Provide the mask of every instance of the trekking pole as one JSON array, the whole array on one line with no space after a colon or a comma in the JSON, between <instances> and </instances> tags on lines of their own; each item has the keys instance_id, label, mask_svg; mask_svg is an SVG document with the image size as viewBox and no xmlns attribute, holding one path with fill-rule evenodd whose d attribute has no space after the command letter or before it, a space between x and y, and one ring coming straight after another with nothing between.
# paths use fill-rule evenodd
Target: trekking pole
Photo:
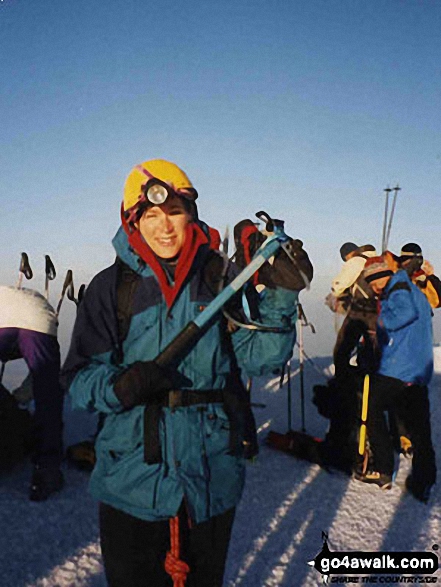
<instances>
[{"instance_id":1,"label":"trekking pole","mask_svg":"<svg viewBox=\"0 0 441 587\"><path fill-rule=\"evenodd\" d=\"M389 219L388 228L387 228L385 244L384 245L384 250L383 252L387 250L389 241L392 223L394 215L397 198L398 193L401 189L398 184L397 184L395 188L394 189L394 194L391 212Z\"/></svg>"},{"instance_id":2,"label":"trekking pole","mask_svg":"<svg viewBox=\"0 0 441 587\"><path fill-rule=\"evenodd\" d=\"M49 255L45 255L45 276L46 274L45 283L45 296L48 301L49 293L49 281L55 279L56 275L55 267L54 266L51 260Z\"/></svg>"},{"instance_id":3,"label":"trekking pole","mask_svg":"<svg viewBox=\"0 0 441 587\"><path fill-rule=\"evenodd\" d=\"M239 291L242 287L266 261L274 255L289 238L283 230L284 222L279 220L272 220L265 212L261 211L255 215L265 222L269 233L271 233L259 248L251 261L236 278L221 291L218 295L199 315L194 321L190 321L187 325L167 346L156 358L155 362L162 367L167 367L182 360L204 334L204 329L218 312L221 311L226 302Z\"/></svg>"},{"instance_id":4,"label":"trekking pole","mask_svg":"<svg viewBox=\"0 0 441 587\"><path fill-rule=\"evenodd\" d=\"M386 231L387 227L388 211L389 199L389 195L392 190L389 186L383 190L386 194L385 207L383 224L382 243L382 253L384 253L386 249L385 242L386 244Z\"/></svg>"},{"instance_id":5,"label":"trekking pole","mask_svg":"<svg viewBox=\"0 0 441 587\"><path fill-rule=\"evenodd\" d=\"M69 287L73 293L73 277L72 270L68 269L63 285L62 290L56 310L56 316L58 317L64 297Z\"/></svg>"},{"instance_id":6,"label":"trekking pole","mask_svg":"<svg viewBox=\"0 0 441 587\"><path fill-rule=\"evenodd\" d=\"M29 263L28 256L25 252L22 252L21 255L17 285L16 284L17 289L21 289L22 284L23 274L29 281L33 277L33 273Z\"/></svg>"},{"instance_id":7,"label":"trekking pole","mask_svg":"<svg viewBox=\"0 0 441 587\"><path fill-rule=\"evenodd\" d=\"M291 363L290 360L287 364L287 388L288 416L288 431L292 431L292 401L291 378Z\"/></svg>"},{"instance_id":8,"label":"trekking pole","mask_svg":"<svg viewBox=\"0 0 441 587\"><path fill-rule=\"evenodd\" d=\"M358 449L359 455L363 457L363 473L365 473L367 468L366 447L366 435L367 425L368 409L369 395L370 379L369 374L366 374L364 378L363 387L362 405L361 422L359 438L359 445Z\"/></svg>"},{"instance_id":9,"label":"trekking pole","mask_svg":"<svg viewBox=\"0 0 441 587\"><path fill-rule=\"evenodd\" d=\"M303 353L304 349L303 340L303 312L301 304L298 304L299 312L299 364L300 386L301 408L301 431L305 433L305 407L304 384L304 357Z\"/></svg>"},{"instance_id":10,"label":"trekking pole","mask_svg":"<svg viewBox=\"0 0 441 587\"><path fill-rule=\"evenodd\" d=\"M300 382L301 404L302 432L306 432L305 423L305 404L304 381L304 362L305 354L304 350L303 329L304 326L309 326L313 334L316 332L313 324L308 321L304 312L303 307L300 302L298 302L299 330L299 364Z\"/></svg>"}]
</instances>

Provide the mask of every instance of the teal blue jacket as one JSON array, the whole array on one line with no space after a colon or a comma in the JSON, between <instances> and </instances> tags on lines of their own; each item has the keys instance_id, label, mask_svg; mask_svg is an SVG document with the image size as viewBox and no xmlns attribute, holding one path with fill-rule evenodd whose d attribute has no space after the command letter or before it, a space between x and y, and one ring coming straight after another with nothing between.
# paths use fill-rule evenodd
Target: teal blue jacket
<instances>
[{"instance_id":1,"label":"teal blue jacket","mask_svg":"<svg viewBox=\"0 0 441 587\"><path fill-rule=\"evenodd\" d=\"M123 345L123 364L117 364L113 358L118 341L118 326L116 310L117 265L112 265L94 277L80 306L64 371L70 381L69 388L74 407L105 414L104 424L96 442L97 462L91 477L90 490L97 499L134 516L149 521L163 520L175 516L183 499L193 520L198 524L237 505L243 489L245 460L229 452L229 422L222 404L194 405L174 409L163 408L159 426L163 462L153 465L145 464L143 457L143 405L125 410L114 393L113 382L123 369L136 361L151 360L214 298L204 281L204 265L207 258L208 245L200 245L186 280L171 308L167 307L155 272L129 247L126 235L120 228L113 242L117 255L142 277L133 301L133 315L128 333ZM295 329L297 292L277 288L264 290L259 299L260 320L269 324L291 324L292 330L282 332L269 332L239 329L231 337L235 358L243 373L249 376L263 375L280 369L291 356L295 340ZM234 358L225 346L225 320L218 316L201 339L179 366L179 371L186 377L187 385L181 389L216 390L224 389ZM227 282L234 278L238 270L230 262L227 273Z\"/></svg>"}]
</instances>

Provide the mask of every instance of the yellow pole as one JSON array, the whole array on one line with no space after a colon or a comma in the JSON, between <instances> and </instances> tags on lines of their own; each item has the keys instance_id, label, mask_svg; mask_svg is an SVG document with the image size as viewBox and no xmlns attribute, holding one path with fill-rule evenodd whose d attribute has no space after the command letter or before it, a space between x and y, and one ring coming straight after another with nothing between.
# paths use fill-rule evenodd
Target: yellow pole
<instances>
[{"instance_id":1,"label":"yellow pole","mask_svg":"<svg viewBox=\"0 0 441 587\"><path fill-rule=\"evenodd\" d=\"M363 456L365 451L366 439L366 426L368 411L369 390L369 386L370 382L368 373L366 374L364 380L363 386L362 409L361 419L362 423L360 428L359 449L359 454Z\"/></svg>"}]
</instances>

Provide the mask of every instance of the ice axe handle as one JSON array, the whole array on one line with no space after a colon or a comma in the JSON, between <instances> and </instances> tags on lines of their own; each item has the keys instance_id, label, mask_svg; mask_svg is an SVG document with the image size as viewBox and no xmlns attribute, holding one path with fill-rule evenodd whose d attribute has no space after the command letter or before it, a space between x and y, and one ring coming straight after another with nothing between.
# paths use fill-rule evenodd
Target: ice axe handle
<instances>
[{"instance_id":1,"label":"ice axe handle","mask_svg":"<svg viewBox=\"0 0 441 587\"><path fill-rule=\"evenodd\" d=\"M260 220L265 223L266 230L269 232L274 232L274 230L275 226L280 227L278 228L283 229L284 225L284 221L280 220L272 219L267 213L263 211L260 211L256 213L256 217Z\"/></svg>"},{"instance_id":2,"label":"ice axe handle","mask_svg":"<svg viewBox=\"0 0 441 587\"><path fill-rule=\"evenodd\" d=\"M25 278L29 280L33 277L33 273L29 263L28 255L24 252L22 252L21 255L21 261L19 271L24 274Z\"/></svg>"},{"instance_id":3,"label":"ice axe handle","mask_svg":"<svg viewBox=\"0 0 441 587\"><path fill-rule=\"evenodd\" d=\"M165 368L169 367L174 364L175 364L184 357L199 339L202 329L193 322L190 322L173 341L171 341L163 351L156 357L155 362L158 366Z\"/></svg>"}]
</instances>

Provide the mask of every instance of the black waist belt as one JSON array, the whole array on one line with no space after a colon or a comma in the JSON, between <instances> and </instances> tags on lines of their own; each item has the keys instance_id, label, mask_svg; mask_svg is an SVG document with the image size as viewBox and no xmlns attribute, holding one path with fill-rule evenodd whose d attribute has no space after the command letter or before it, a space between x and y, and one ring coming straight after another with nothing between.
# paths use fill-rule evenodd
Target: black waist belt
<instances>
[{"instance_id":1,"label":"black waist belt","mask_svg":"<svg viewBox=\"0 0 441 587\"><path fill-rule=\"evenodd\" d=\"M171 409L199 404L223 403L224 399L224 392L221 390L171 390L162 399L155 403L147 405L144 410L144 461L148 464L157 464L162 462L161 447L159 432L159 422L162 408L167 407Z\"/></svg>"},{"instance_id":2,"label":"black waist belt","mask_svg":"<svg viewBox=\"0 0 441 587\"><path fill-rule=\"evenodd\" d=\"M161 406L173 409L179 407L183 407L198 404L222 403L224 399L224 392L221 390L204 390L200 391L188 390L174 390L167 393Z\"/></svg>"}]
</instances>

